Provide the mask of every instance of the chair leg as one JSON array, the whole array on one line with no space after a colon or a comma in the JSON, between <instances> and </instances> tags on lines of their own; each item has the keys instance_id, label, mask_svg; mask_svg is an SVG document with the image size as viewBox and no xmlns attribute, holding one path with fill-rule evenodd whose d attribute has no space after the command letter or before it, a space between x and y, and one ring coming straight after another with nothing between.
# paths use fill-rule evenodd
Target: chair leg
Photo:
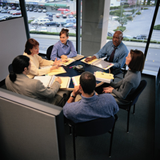
<instances>
[{"instance_id":1,"label":"chair leg","mask_svg":"<svg viewBox=\"0 0 160 160\"><path fill-rule=\"evenodd\" d=\"M109 154L109 158L111 158L112 145L113 137L115 125L116 120L115 120L111 133L110 145Z\"/></svg>"},{"instance_id":2,"label":"chair leg","mask_svg":"<svg viewBox=\"0 0 160 160\"><path fill-rule=\"evenodd\" d=\"M129 125L130 113L130 107L128 111L127 124L127 133L129 133Z\"/></svg>"},{"instance_id":3,"label":"chair leg","mask_svg":"<svg viewBox=\"0 0 160 160\"><path fill-rule=\"evenodd\" d=\"M134 103L133 110L133 114L135 114L135 105Z\"/></svg>"},{"instance_id":4,"label":"chair leg","mask_svg":"<svg viewBox=\"0 0 160 160\"><path fill-rule=\"evenodd\" d=\"M72 131L73 141L73 148L74 156L74 160L76 160L76 152L75 139L75 128L73 126L73 133Z\"/></svg>"}]
</instances>

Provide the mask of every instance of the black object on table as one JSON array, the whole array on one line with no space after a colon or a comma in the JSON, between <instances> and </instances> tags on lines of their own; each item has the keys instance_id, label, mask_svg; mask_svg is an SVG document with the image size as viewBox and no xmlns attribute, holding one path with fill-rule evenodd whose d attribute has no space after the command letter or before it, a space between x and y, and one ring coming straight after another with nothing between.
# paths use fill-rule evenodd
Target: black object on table
<instances>
[{"instance_id":1,"label":"black object on table","mask_svg":"<svg viewBox=\"0 0 160 160\"><path fill-rule=\"evenodd\" d=\"M79 72L75 69L74 70L75 66L79 65L83 65L84 67L84 71L88 71L94 74L94 72L99 71L108 73L110 71L108 70L104 70L98 67L88 64L84 63L80 60L78 60L74 62L67 66L63 66L63 67L66 71L66 73L56 75L56 76L67 77L65 76L72 77L77 76L82 74ZM69 88L74 88L74 85L72 79L71 80ZM100 81L97 81L97 83L100 83Z\"/></svg>"}]
</instances>

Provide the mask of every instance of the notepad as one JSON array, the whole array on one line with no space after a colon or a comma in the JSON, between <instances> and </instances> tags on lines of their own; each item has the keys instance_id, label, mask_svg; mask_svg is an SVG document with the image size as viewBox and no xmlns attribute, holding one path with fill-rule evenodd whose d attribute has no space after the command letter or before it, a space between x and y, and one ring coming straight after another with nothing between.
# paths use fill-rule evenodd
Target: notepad
<instances>
[{"instance_id":1,"label":"notepad","mask_svg":"<svg viewBox=\"0 0 160 160\"><path fill-rule=\"evenodd\" d=\"M66 73L66 72L63 67L59 67L58 69L54 69L48 73L49 76L54 75L65 73Z\"/></svg>"},{"instance_id":2,"label":"notepad","mask_svg":"<svg viewBox=\"0 0 160 160\"><path fill-rule=\"evenodd\" d=\"M96 78L97 81L102 81L103 82L110 83L114 78L113 74L103 72L97 71L95 72L94 73L94 74Z\"/></svg>"},{"instance_id":3,"label":"notepad","mask_svg":"<svg viewBox=\"0 0 160 160\"><path fill-rule=\"evenodd\" d=\"M35 76L34 79L40 80L42 82L44 86L50 88L48 87L52 87L51 86L55 81L56 76L52 75L53 76ZM69 77L58 77L61 78L62 83L60 85L62 86L59 88L69 88L71 78Z\"/></svg>"},{"instance_id":4,"label":"notepad","mask_svg":"<svg viewBox=\"0 0 160 160\"><path fill-rule=\"evenodd\" d=\"M45 87L50 87L53 83L56 77L57 76L52 75L54 76L35 76L34 79L41 81Z\"/></svg>"},{"instance_id":5,"label":"notepad","mask_svg":"<svg viewBox=\"0 0 160 160\"><path fill-rule=\"evenodd\" d=\"M76 86L80 84L80 75L72 77L72 79L74 86Z\"/></svg>"},{"instance_id":6,"label":"notepad","mask_svg":"<svg viewBox=\"0 0 160 160\"><path fill-rule=\"evenodd\" d=\"M74 60L79 60L83 58L85 56L78 54L76 55L78 56L72 57Z\"/></svg>"},{"instance_id":7,"label":"notepad","mask_svg":"<svg viewBox=\"0 0 160 160\"><path fill-rule=\"evenodd\" d=\"M61 63L65 66L66 66L74 62L75 60L76 59L70 58L65 59L69 61Z\"/></svg>"},{"instance_id":8,"label":"notepad","mask_svg":"<svg viewBox=\"0 0 160 160\"><path fill-rule=\"evenodd\" d=\"M114 64L103 60L103 58L99 59L95 59L89 62L85 62L85 59L82 59L81 61L88 64L93 65L95 66L103 69L106 70L112 67L113 65L114 67Z\"/></svg>"}]
</instances>

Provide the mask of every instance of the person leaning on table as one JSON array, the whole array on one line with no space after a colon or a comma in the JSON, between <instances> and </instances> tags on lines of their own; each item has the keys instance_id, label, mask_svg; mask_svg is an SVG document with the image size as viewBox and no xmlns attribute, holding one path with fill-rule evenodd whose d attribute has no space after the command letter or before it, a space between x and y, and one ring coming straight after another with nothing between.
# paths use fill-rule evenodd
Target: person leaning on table
<instances>
[{"instance_id":1,"label":"person leaning on table","mask_svg":"<svg viewBox=\"0 0 160 160\"><path fill-rule=\"evenodd\" d=\"M111 82L109 87L103 87L105 85L100 86L104 88L103 89L102 93L111 93L114 97L115 99L118 104L125 104L126 102L124 101L127 97L128 96L132 95L139 85L141 80L141 73L143 69L144 65L145 57L142 51L138 50L130 50L130 52L126 58L126 64L129 68L125 76L121 81L117 82ZM97 89L96 91L99 93Z\"/></svg>"},{"instance_id":2,"label":"person leaning on table","mask_svg":"<svg viewBox=\"0 0 160 160\"><path fill-rule=\"evenodd\" d=\"M14 59L12 63L13 71L7 76L5 80L6 88L9 90L17 93L23 95L33 98L37 99L54 104L59 106L63 106L67 100L65 97L60 96L57 92L59 91L61 80L58 76L55 80L55 81L50 88L46 88L40 81L35 79L31 79L28 77L27 76L30 71L31 67L30 59L26 56L22 55L19 55Z\"/></svg>"},{"instance_id":3,"label":"person leaning on table","mask_svg":"<svg viewBox=\"0 0 160 160\"><path fill-rule=\"evenodd\" d=\"M116 31L113 36L112 41L108 41L98 52L91 57L88 57L84 60L87 62L92 61L92 60L97 58L101 58L105 57L105 61L107 61L112 63L115 65L111 68L111 72L114 74L115 74L119 73L121 68L124 66L125 62L125 58L128 54L128 50L125 44L122 42L123 38L123 33L120 31Z\"/></svg>"},{"instance_id":4,"label":"person leaning on table","mask_svg":"<svg viewBox=\"0 0 160 160\"><path fill-rule=\"evenodd\" d=\"M93 120L99 118L105 118L113 116L118 112L119 108L115 100L112 95L108 94L104 94L96 95L95 92L96 81L95 77L92 73L88 72L83 72L80 77L80 85L75 87L70 97L65 105L64 104L63 110L64 116L69 119L76 123L88 121ZM81 93L81 100L80 100L76 102L75 101L76 96Z\"/></svg>"},{"instance_id":5,"label":"person leaning on table","mask_svg":"<svg viewBox=\"0 0 160 160\"><path fill-rule=\"evenodd\" d=\"M62 29L59 35L60 36L60 40L55 44L52 50L50 58L52 59L50 60L55 60L57 57L57 60L61 59L65 59L64 60L68 58L71 58L77 56L77 51L76 51L74 46L72 42L69 39L68 41L69 35L69 30L67 29L62 28Z\"/></svg>"},{"instance_id":6,"label":"person leaning on table","mask_svg":"<svg viewBox=\"0 0 160 160\"><path fill-rule=\"evenodd\" d=\"M29 39L28 39L25 45L24 55L30 58L31 67L29 73L26 75L30 78L33 78L35 76L39 76L44 75L55 69L59 67L59 63L56 59L54 63L52 60L48 60L44 59L38 55L39 53L39 44L35 39L31 38ZM49 68L44 68L40 69L42 68L39 68L45 66L52 66Z\"/></svg>"}]
</instances>

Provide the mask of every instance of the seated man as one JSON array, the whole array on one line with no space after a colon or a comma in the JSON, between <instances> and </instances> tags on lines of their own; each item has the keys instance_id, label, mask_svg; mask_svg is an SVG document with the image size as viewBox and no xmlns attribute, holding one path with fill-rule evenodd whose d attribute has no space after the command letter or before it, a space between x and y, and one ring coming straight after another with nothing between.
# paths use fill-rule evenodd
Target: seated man
<instances>
[{"instance_id":1,"label":"seated man","mask_svg":"<svg viewBox=\"0 0 160 160\"><path fill-rule=\"evenodd\" d=\"M105 118L113 116L118 112L119 108L115 100L112 95L108 94L104 94L96 95L94 89L95 91L96 81L95 77L92 73L88 72L83 72L80 77L80 85L75 87L70 97L67 102L63 108L63 112L65 117L71 120L76 123L81 122L83 122L93 120L99 118ZM75 102L75 98L80 92L81 94L82 99L79 101Z\"/></svg>"},{"instance_id":2,"label":"seated man","mask_svg":"<svg viewBox=\"0 0 160 160\"><path fill-rule=\"evenodd\" d=\"M106 57L105 60L111 62L113 62L114 66L111 68L111 72L114 74L117 74L124 65L125 63L125 56L126 58L128 54L128 50L124 43L122 42L123 38L123 33L120 31L116 31L113 36L112 41L107 42L103 47L103 48L99 50L96 54L94 54L91 58L89 57L86 58L85 61L88 62L92 60L97 58L101 58Z\"/></svg>"},{"instance_id":3,"label":"seated man","mask_svg":"<svg viewBox=\"0 0 160 160\"><path fill-rule=\"evenodd\" d=\"M67 96L64 95L58 92L58 91L60 87L61 79L58 77L56 78L54 83L52 84L51 88L46 88L39 80L33 79L28 78L27 75L29 73L30 69L31 66L29 57L22 55L20 55L15 58L12 63L13 71L7 76L5 81L6 87L7 89L17 93L20 94L33 98L48 102L59 106L63 106L66 102L67 100Z\"/></svg>"}]
</instances>

